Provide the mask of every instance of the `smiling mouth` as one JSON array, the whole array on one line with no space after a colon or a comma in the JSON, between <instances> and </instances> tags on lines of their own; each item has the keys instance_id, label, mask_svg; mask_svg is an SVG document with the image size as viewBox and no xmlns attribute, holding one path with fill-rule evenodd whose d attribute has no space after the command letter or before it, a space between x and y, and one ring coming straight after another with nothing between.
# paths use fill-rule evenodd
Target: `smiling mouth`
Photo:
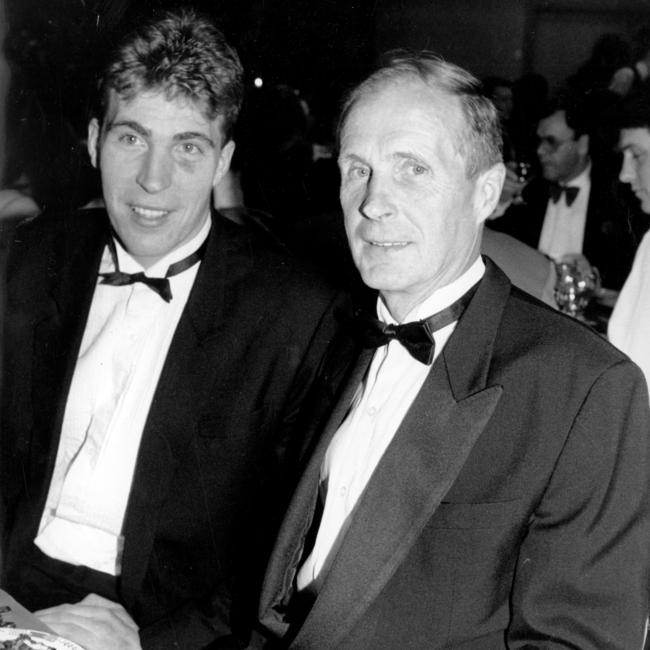
<instances>
[{"instance_id":1,"label":"smiling mouth","mask_svg":"<svg viewBox=\"0 0 650 650\"><path fill-rule=\"evenodd\" d=\"M166 215L170 211L165 210L146 208L145 207L132 205L131 210L137 215L146 219L151 219L153 220L158 219Z\"/></svg>"},{"instance_id":2,"label":"smiling mouth","mask_svg":"<svg viewBox=\"0 0 650 650\"><path fill-rule=\"evenodd\" d=\"M408 245L408 242L394 241L396 242L389 242L369 241L368 243L372 246L383 248L402 248Z\"/></svg>"}]
</instances>

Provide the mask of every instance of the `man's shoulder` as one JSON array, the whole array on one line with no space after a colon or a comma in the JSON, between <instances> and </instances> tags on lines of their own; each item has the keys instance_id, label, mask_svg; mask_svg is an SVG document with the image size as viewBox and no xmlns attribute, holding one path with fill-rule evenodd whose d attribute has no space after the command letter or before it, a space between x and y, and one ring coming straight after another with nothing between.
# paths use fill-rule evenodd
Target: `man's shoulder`
<instances>
[{"instance_id":1,"label":"man's shoulder","mask_svg":"<svg viewBox=\"0 0 650 650\"><path fill-rule=\"evenodd\" d=\"M590 184L590 209L596 209L604 206L608 209L614 207L628 207L626 202L622 198L621 185L618 179L618 168L615 168L602 162L593 162L591 167L589 176Z\"/></svg>"},{"instance_id":2,"label":"man's shoulder","mask_svg":"<svg viewBox=\"0 0 650 650\"><path fill-rule=\"evenodd\" d=\"M18 246L27 243L31 246L48 246L64 238L73 240L84 238L90 234L106 228L107 220L105 209L100 208L83 209L67 212L45 212L33 217L28 218L22 221L16 226L13 244Z\"/></svg>"},{"instance_id":3,"label":"man's shoulder","mask_svg":"<svg viewBox=\"0 0 650 650\"><path fill-rule=\"evenodd\" d=\"M559 312L513 286L512 292L505 308L501 326L501 336L506 345L514 346L526 355L530 354L539 359L538 363L558 372L589 371L598 374L608 367L629 361L628 357L614 346L603 336L584 323Z\"/></svg>"},{"instance_id":4,"label":"man's shoulder","mask_svg":"<svg viewBox=\"0 0 650 650\"><path fill-rule=\"evenodd\" d=\"M107 228L107 218L104 209L91 209L52 213L45 212L37 216L26 219L16 226L8 249L7 276L9 280L18 269L27 268L51 267L57 258L66 251L79 255L89 252L88 243L95 240Z\"/></svg>"}]
</instances>

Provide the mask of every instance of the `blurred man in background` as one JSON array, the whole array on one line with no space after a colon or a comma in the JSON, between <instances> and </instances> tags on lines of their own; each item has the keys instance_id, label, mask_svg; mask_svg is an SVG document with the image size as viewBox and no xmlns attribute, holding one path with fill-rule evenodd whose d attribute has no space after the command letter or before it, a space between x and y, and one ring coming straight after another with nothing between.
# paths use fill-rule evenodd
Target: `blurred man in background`
<instances>
[{"instance_id":1,"label":"blurred man in background","mask_svg":"<svg viewBox=\"0 0 650 650\"><path fill-rule=\"evenodd\" d=\"M650 385L650 234L646 234L637 251L632 269L618 298L609 323L608 334L611 341L630 356L643 370ZM623 105L619 122L621 127L619 145L623 153L623 162L620 174L621 182L629 184L637 198L644 213L650 214L650 88L646 84L629 97Z\"/></svg>"},{"instance_id":2,"label":"blurred man in background","mask_svg":"<svg viewBox=\"0 0 650 650\"><path fill-rule=\"evenodd\" d=\"M555 261L576 260L585 267L596 266L600 272L604 287L620 288L631 266L635 248L635 240L630 227L625 205L618 198L615 191L615 177L590 157L590 122L588 106L583 100L571 94L566 94L549 107L537 127L538 145L537 152L542 176L528 182L519 180L513 169L509 173L499 207L488 224L491 228L511 235L540 251Z\"/></svg>"}]
</instances>

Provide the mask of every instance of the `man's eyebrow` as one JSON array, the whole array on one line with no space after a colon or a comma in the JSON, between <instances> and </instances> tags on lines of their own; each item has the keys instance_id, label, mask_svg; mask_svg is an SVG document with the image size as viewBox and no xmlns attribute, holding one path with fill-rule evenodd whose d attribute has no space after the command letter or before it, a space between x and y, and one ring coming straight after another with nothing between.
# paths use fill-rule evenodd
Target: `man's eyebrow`
<instances>
[{"instance_id":1,"label":"man's eyebrow","mask_svg":"<svg viewBox=\"0 0 650 650\"><path fill-rule=\"evenodd\" d=\"M143 126L139 123L135 121L125 120L121 120L117 121L109 122L107 127L107 131L123 127L128 128L145 137L150 136L150 131Z\"/></svg>"},{"instance_id":2,"label":"man's eyebrow","mask_svg":"<svg viewBox=\"0 0 650 650\"><path fill-rule=\"evenodd\" d=\"M352 153L341 153L338 159L339 163L344 162L350 162L348 161L363 163L361 164L366 164L365 160L356 154Z\"/></svg>"},{"instance_id":3,"label":"man's eyebrow","mask_svg":"<svg viewBox=\"0 0 650 650\"><path fill-rule=\"evenodd\" d=\"M419 154L418 154L413 151L398 151L392 154L392 158L397 160L408 159L416 160L424 162L423 157Z\"/></svg>"},{"instance_id":4,"label":"man's eyebrow","mask_svg":"<svg viewBox=\"0 0 650 650\"><path fill-rule=\"evenodd\" d=\"M213 140L203 133L197 132L187 131L189 132L184 132L174 135L173 140L176 141L181 142L189 140L198 139L203 140L206 144L212 148L215 148L216 144Z\"/></svg>"}]
</instances>

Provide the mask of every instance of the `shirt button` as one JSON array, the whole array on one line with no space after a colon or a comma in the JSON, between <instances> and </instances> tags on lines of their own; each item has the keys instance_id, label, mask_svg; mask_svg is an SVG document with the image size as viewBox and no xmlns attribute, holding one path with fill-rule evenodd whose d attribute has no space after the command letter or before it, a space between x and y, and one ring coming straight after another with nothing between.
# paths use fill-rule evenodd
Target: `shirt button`
<instances>
[{"instance_id":1,"label":"shirt button","mask_svg":"<svg viewBox=\"0 0 650 650\"><path fill-rule=\"evenodd\" d=\"M341 497L345 497L347 493L347 489L344 485L343 487L341 487L339 492Z\"/></svg>"},{"instance_id":2,"label":"shirt button","mask_svg":"<svg viewBox=\"0 0 650 650\"><path fill-rule=\"evenodd\" d=\"M368 413L370 416L374 416L376 414L377 410L374 406L369 408L368 409Z\"/></svg>"}]
</instances>

